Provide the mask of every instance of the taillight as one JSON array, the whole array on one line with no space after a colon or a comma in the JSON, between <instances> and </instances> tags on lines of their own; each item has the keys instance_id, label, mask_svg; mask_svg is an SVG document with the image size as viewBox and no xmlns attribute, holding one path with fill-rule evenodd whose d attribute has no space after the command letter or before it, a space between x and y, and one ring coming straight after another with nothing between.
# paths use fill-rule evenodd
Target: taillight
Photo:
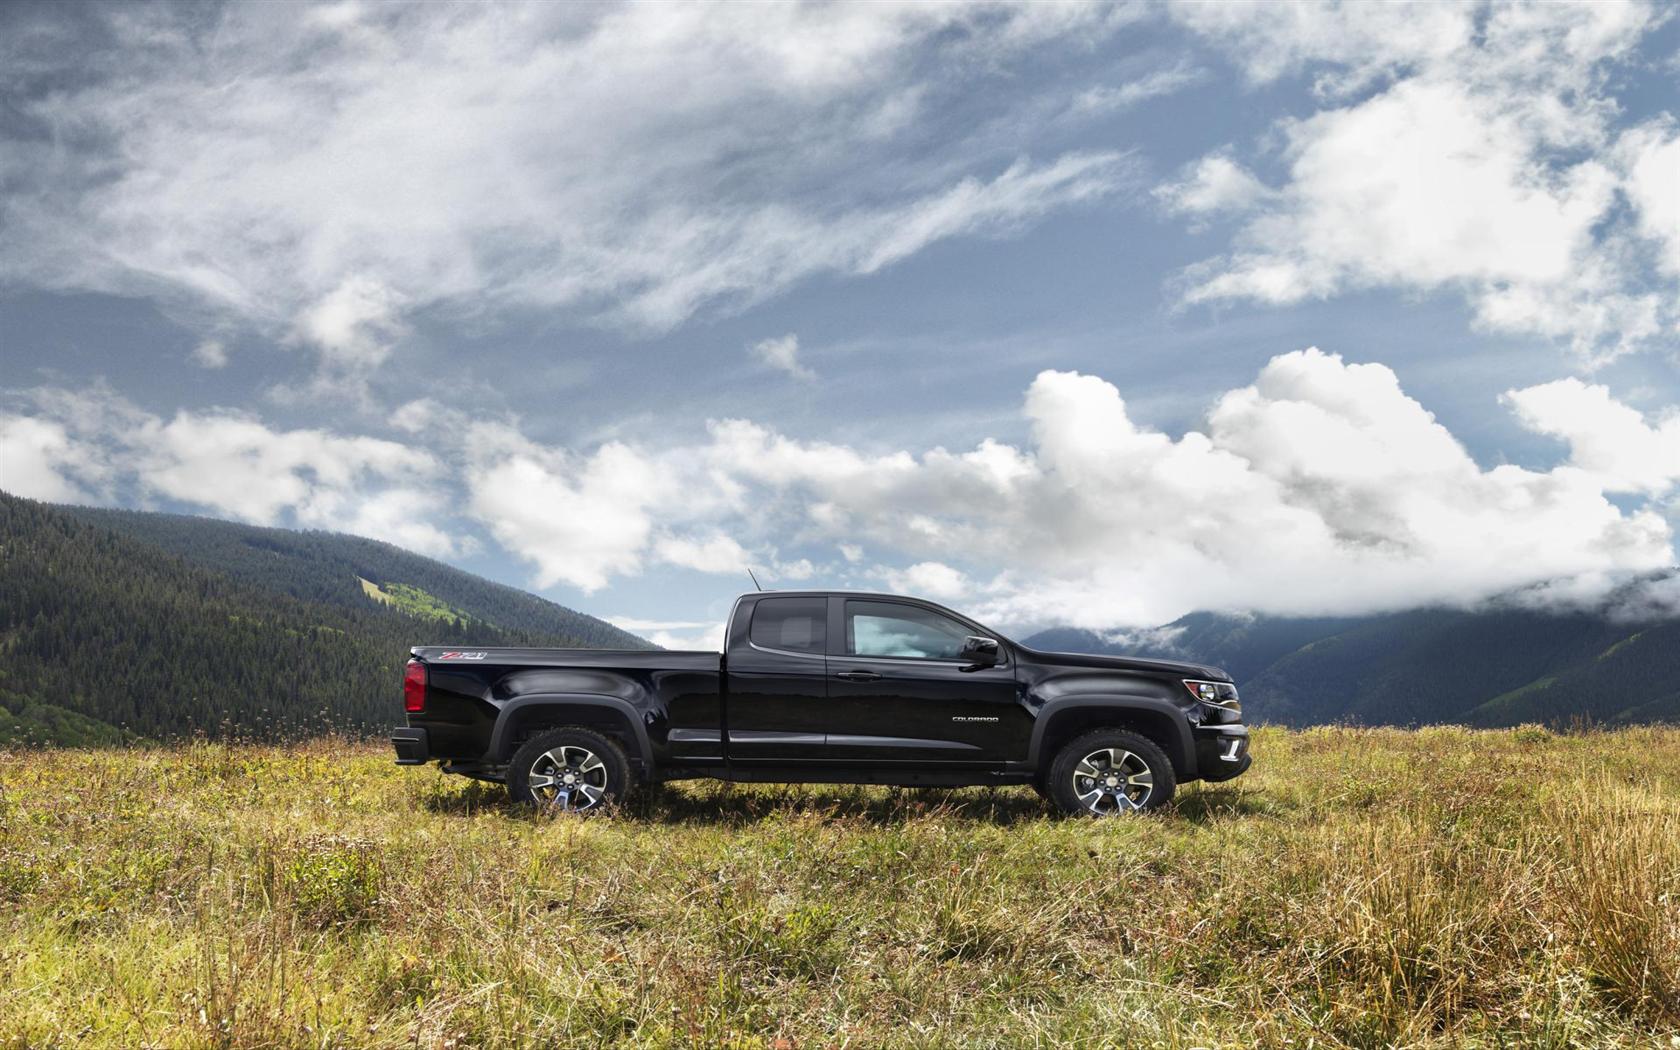
<instances>
[{"instance_id":1,"label":"taillight","mask_svg":"<svg viewBox=\"0 0 1680 1050\"><path fill-rule=\"evenodd\" d=\"M418 660L411 659L407 664L404 677L404 694L405 712L416 713L424 710L427 682L427 673L426 666Z\"/></svg>"}]
</instances>

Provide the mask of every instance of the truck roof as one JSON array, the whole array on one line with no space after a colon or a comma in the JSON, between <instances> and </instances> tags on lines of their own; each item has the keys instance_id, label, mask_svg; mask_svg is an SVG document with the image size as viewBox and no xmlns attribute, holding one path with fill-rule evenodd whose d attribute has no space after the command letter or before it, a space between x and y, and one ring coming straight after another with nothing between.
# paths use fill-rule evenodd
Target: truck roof
<instances>
[{"instance_id":1,"label":"truck roof","mask_svg":"<svg viewBox=\"0 0 1680 1050\"><path fill-rule=\"evenodd\" d=\"M839 596L891 600L912 600L940 604L930 599L914 595L842 589L768 589L754 592L745 592L741 597L768 596L818 597Z\"/></svg>"}]
</instances>

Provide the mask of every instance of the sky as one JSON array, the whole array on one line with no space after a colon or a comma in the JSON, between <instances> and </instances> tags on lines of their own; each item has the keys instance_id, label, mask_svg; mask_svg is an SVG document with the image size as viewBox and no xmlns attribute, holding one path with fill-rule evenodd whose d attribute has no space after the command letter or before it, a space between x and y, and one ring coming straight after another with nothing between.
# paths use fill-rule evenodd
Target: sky
<instances>
[{"instance_id":1,"label":"sky","mask_svg":"<svg viewBox=\"0 0 1680 1050\"><path fill-rule=\"evenodd\" d=\"M669 645L709 645L750 567L766 587L849 587L915 592L1017 635L1055 624L1111 631L1162 624L1195 609L1282 614L1357 613L1503 599L1574 608L1675 562L1680 513L1680 20L1673 5L1669 4L635 4L5 5L0 16L0 489L40 500L177 511L376 537L603 617ZM1640 599L1680 613L1672 579Z\"/></svg>"}]
</instances>

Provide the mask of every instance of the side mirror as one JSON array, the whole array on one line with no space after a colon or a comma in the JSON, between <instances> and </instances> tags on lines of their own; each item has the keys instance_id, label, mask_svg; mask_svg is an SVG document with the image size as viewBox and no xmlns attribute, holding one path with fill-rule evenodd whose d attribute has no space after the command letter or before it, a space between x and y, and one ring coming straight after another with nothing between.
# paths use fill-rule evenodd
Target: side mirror
<instances>
[{"instance_id":1,"label":"side mirror","mask_svg":"<svg viewBox=\"0 0 1680 1050\"><path fill-rule=\"evenodd\" d=\"M978 636L967 636L964 641L958 657L968 663L960 670L967 671L974 671L995 666L1000 660L999 643L994 639Z\"/></svg>"}]
</instances>

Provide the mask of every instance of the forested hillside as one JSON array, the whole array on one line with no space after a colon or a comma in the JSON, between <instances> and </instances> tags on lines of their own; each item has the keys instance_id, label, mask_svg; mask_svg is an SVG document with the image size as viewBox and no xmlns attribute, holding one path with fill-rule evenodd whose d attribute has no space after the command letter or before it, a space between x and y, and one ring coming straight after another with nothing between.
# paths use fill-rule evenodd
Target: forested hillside
<instances>
[{"instance_id":1,"label":"forested hillside","mask_svg":"<svg viewBox=\"0 0 1680 1050\"><path fill-rule=\"evenodd\" d=\"M647 643L603 622L372 541L321 533L294 533L177 516L58 508L0 493L0 742L104 743L135 736L164 739L201 733L280 741L332 730L374 732L400 718L400 672L410 646L418 644L604 646L647 647ZM358 577L384 588L388 602L367 595Z\"/></svg>"},{"instance_id":2,"label":"forested hillside","mask_svg":"<svg viewBox=\"0 0 1680 1050\"><path fill-rule=\"evenodd\" d=\"M225 574L234 580L302 600L358 610L368 607L368 595L359 580L426 593L472 620L555 644L605 648L649 648L647 642L612 625L532 595L375 540L335 533L255 527L204 517L80 507L63 507L55 509L183 557L195 565Z\"/></svg>"},{"instance_id":3,"label":"forested hillside","mask_svg":"<svg viewBox=\"0 0 1680 1050\"><path fill-rule=\"evenodd\" d=\"M1198 613L1150 634L1171 642L1140 646L1108 640L1090 632L1061 629L1043 632L1025 640L1037 648L1189 658L1225 667L1240 681L1246 711L1253 719L1297 726L1338 721L1372 725L1410 725L1447 722L1500 727L1533 721L1564 725L1577 719L1610 724L1680 720L1680 619L1631 622L1592 613L1559 614L1519 608L1492 608L1478 611L1431 609L1353 619L1242 618Z\"/></svg>"}]
</instances>

